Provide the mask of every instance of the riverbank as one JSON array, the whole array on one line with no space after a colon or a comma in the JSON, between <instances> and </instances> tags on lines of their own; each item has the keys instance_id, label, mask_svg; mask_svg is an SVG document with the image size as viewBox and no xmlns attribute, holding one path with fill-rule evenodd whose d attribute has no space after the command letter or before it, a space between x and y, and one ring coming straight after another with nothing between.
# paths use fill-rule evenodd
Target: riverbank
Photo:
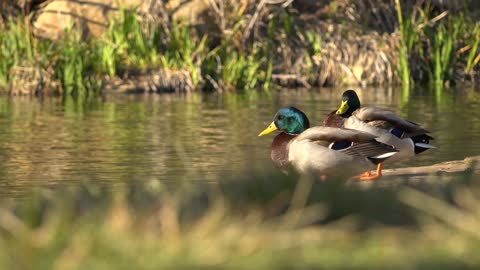
<instances>
[{"instance_id":1,"label":"riverbank","mask_svg":"<svg viewBox=\"0 0 480 270\"><path fill-rule=\"evenodd\" d=\"M24 7L16 13L13 7L3 9L0 39L3 63L0 69L0 86L5 93L37 95L52 94L85 95L107 89L130 92L158 92L217 91L246 92L261 88L269 90L274 85L294 87L316 87L346 85L357 86L402 84L408 89L416 85L430 85L440 88L461 82L477 83L479 60L480 28L475 7L467 11L424 1L407 2L401 7L397 1L372 1L367 5L353 1L260 1L214 1L198 3L178 3L169 0L165 5L152 0L135 6L135 1L123 3L127 8L106 1L101 5L107 12L98 14L98 3L68 3L53 0Z\"/></svg>"}]
</instances>

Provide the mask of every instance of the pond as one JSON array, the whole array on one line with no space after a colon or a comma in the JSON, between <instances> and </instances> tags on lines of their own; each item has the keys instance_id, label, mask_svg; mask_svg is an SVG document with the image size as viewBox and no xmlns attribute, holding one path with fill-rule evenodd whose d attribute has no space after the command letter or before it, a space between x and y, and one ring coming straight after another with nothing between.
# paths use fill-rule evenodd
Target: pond
<instances>
[{"instance_id":1,"label":"pond","mask_svg":"<svg viewBox=\"0 0 480 270\"><path fill-rule=\"evenodd\" d=\"M94 181L113 185L128 180L143 181L153 179L175 183L186 181L219 181L227 175L240 175L253 170L274 170L270 157L270 146L273 136L257 137L258 133L269 124L278 108L289 105L296 106L306 112L313 124L320 124L327 113L337 108L342 89L319 89L315 90L287 90L249 95L227 94L155 95L110 95L89 101L82 105L68 99L48 98L0 97L0 196L15 196L38 186L74 185L86 181ZM426 152L407 162L393 166L425 165L447 160L459 159L480 153L480 117L480 94L472 90L446 90L440 98L426 90L417 90L408 97L402 96L397 89L358 89L363 104L387 107L412 121L421 123L436 137L433 143L438 149Z\"/></svg>"}]
</instances>

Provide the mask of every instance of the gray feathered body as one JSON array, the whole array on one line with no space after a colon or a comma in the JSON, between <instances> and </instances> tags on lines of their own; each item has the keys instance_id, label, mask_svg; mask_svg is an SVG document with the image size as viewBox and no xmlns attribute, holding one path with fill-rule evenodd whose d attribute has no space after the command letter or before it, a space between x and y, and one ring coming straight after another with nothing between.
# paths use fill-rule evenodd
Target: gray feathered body
<instances>
[{"instance_id":1,"label":"gray feathered body","mask_svg":"<svg viewBox=\"0 0 480 270\"><path fill-rule=\"evenodd\" d=\"M306 130L299 135L289 141L287 149L288 151L288 162L296 168L300 172L305 174L324 175L347 176L352 176L373 168L376 164L375 160L382 161L396 154L396 150L390 146L380 143L375 140L375 136L361 131L340 128L322 127L314 127ZM336 146L341 144L341 148Z\"/></svg>"},{"instance_id":2,"label":"gray feathered body","mask_svg":"<svg viewBox=\"0 0 480 270\"><path fill-rule=\"evenodd\" d=\"M416 136L426 136L429 138L434 139L425 134L429 132L417 124L406 120L398 116L390 111L375 107L362 107L354 112L351 116L345 119L343 126L346 128L354 129L372 134L376 136L376 140L383 143L393 146L400 152L385 161L388 163L402 161L412 157L416 154L415 143L412 139ZM402 134L400 137L396 136L390 131L395 128L402 130ZM427 143L421 145L425 147L434 148Z\"/></svg>"}]
</instances>

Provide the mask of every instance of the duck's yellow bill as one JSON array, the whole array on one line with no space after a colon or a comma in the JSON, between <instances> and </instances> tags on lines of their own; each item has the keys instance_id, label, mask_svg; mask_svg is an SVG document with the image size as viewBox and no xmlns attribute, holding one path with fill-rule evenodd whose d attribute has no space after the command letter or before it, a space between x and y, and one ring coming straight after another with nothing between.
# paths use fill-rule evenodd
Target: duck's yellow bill
<instances>
[{"instance_id":1,"label":"duck's yellow bill","mask_svg":"<svg viewBox=\"0 0 480 270\"><path fill-rule=\"evenodd\" d=\"M271 133L277 130L278 130L278 129L273 121L266 129L261 132L258 136L263 136Z\"/></svg>"},{"instance_id":2,"label":"duck's yellow bill","mask_svg":"<svg viewBox=\"0 0 480 270\"><path fill-rule=\"evenodd\" d=\"M348 101L342 101L340 108L336 111L336 114L342 114L346 112L349 108L348 103Z\"/></svg>"}]
</instances>

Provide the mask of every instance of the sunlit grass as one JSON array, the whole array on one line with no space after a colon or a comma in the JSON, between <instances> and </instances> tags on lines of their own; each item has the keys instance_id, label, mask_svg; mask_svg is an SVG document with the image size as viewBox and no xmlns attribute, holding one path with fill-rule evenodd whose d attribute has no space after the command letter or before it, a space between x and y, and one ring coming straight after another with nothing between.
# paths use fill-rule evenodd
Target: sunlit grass
<instances>
[{"instance_id":1,"label":"sunlit grass","mask_svg":"<svg viewBox=\"0 0 480 270\"><path fill-rule=\"evenodd\" d=\"M411 70L409 61L409 55L412 48L413 44L416 40L417 36L416 32L414 31L412 22L413 18L410 19L404 18L400 1L396 0L396 4L397 14L399 25L401 37L401 43L399 47L399 70L400 76L403 86L403 92L408 93L412 86L411 83Z\"/></svg>"},{"instance_id":2,"label":"sunlit grass","mask_svg":"<svg viewBox=\"0 0 480 270\"><path fill-rule=\"evenodd\" d=\"M203 88L207 79L213 79L216 85L230 91L240 91L253 89L270 80L258 72L264 68L271 72L273 57L266 61L264 53L253 48L239 48L231 43L233 35L239 31L239 27L217 47L210 47L208 33L200 37L191 26L173 22L167 30L154 21L142 21L135 10L121 10L118 18L112 21L106 33L101 38L85 39L76 31L68 30L59 41L53 42L34 38L30 32L27 25L20 21L16 22L10 21L8 30L0 32L1 57L6 60L0 64L0 87L7 90L11 80L10 71L20 65L28 65L40 69L47 69L52 66L54 71L52 80L59 80L62 86L58 93L67 95L84 96L94 93L98 93L105 75L111 78L128 73L134 73L159 68L187 71L191 77L195 88Z\"/></svg>"},{"instance_id":3,"label":"sunlit grass","mask_svg":"<svg viewBox=\"0 0 480 270\"><path fill-rule=\"evenodd\" d=\"M233 16L223 19L228 26L219 33L200 32L194 27L181 22L160 23L157 19L139 15L136 10L120 10L103 37L87 39L72 30L67 31L62 39L55 42L34 38L27 24L21 19L7 22L0 33L1 58L0 71L0 86L4 91L16 81L29 80L42 74L39 84L52 87L59 94L82 96L99 93L104 82L113 79L131 77L141 74L152 74L161 70L180 71L190 80L196 90L244 92L261 89L270 90L272 85L272 75L293 75L307 79L306 84L314 84L318 81L322 48L327 42L320 33L307 25L302 24L302 19L290 8L271 8L269 16L263 16L255 25L250 15ZM401 5L401 1L395 1L401 40L395 49L399 50L389 62L397 66L396 75L404 87L404 100L408 99L414 84L435 86L440 95L443 88L471 75L473 79L480 61L479 50L479 24L462 12L450 13L437 10L427 1L410 6ZM31 70L22 78L18 78L16 70ZM299 65L299 69L291 68L293 58ZM283 68L279 61L285 61Z\"/></svg>"},{"instance_id":4,"label":"sunlit grass","mask_svg":"<svg viewBox=\"0 0 480 270\"><path fill-rule=\"evenodd\" d=\"M192 77L193 83L197 86L203 78L201 72L201 65L208 52L208 35L204 35L201 39L192 35L193 29L186 25L178 25L177 23L173 23L171 29L170 41L162 58L162 65L167 68L174 69L185 69L189 71Z\"/></svg>"},{"instance_id":5,"label":"sunlit grass","mask_svg":"<svg viewBox=\"0 0 480 270\"><path fill-rule=\"evenodd\" d=\"M70 30L67 31L64 39L56 43L45 40L39 40L33 37L30 31L28 25L21 21L16 22L10 21L8 31L2 31L0 34L0 44L2 48L0 52L2 60L0 66L0 87L4 90L8 88L10 82L14 80L23 80L12 75L12 70L16 68L21 68L33 70L46 70L52 66L54 70L54 78L41 78L45 81L59 80L62 85L62 89L57 90L68 95L85 95L92 91L94 92L100 87L93 78L95 58L88 42L83 42L79 34Z\"/></svg>"},{"instance_id":6,"label":"sunlit grass","mask_svg":"<svg viewBox=\"0 0 480 270\"><path fill-rule=\"evenodd\" d=\"M456 82L462 71L458 69L459 64L465 65L465 72L472 72L480 61L478 57L479 32L477 23L464 12L450 13L446 11L435 13L433 5L428 1L421 5L414 5L405 15L400 1L396 0L397 15L401 37L401 42L398 49L399 55L398 72L406 94L413 87L413 83L429 84L435 87L440 96L444 87Z\"/></svg>"},{"instance_id":7,"label":"sunlit grass","mask_svg":"<svg viewBox=\"0 0 480 270\"><path fill-rule=\"evenodd\" d=\"M472 32L472 40L469 42L474 45L472 45L468 54L466 69L466 72L472 72L475 66L477 66L480 60L480 53L479 55L478 50L480 43L480 23L477 22Z\"/></svg>"},{"instance_id":8,"label":"sunlit grass","mask_svg":"<svg viewBox=\"0 0 480 270\"><path fill-rule=\"evenodd\" d=\"M10 19L10 27L9 31L0 31L0 71L0 87L5 88L7 87L10 79L10 70L14 67L22 64L22 61L34 62L34 54L33 50L34 46L34 41L31 36L27 25L23 23L15 23Z\"/></svg>"},{"instance_id":9,"label":"sunlit grass","mask_svg":"<svg viewBox=\"0 0 480 270\"><path fill-rule=\"evenodd\" d=\"M262 64L266 60L262 59L258 59L253 55L247 56L240 54L236 52L232 52L226 57L226 61L223 68L221 77L223 82L230 88L237 89L243 89L248 90L255 89L260 79L260 68Z\"/></svg>"},{"instance_id":10,"label":"sunlit grass","mask_svg":"<svg viewBox=\"0 0 480 270\"><path fill-rule=\"evenodd\" d=\"M66 34L65 38L57 45L58 54L53 56L58 58L55 61L55 74L61 82L64 94L68 96L74 95L79 96L84 96L89 94L89 92L94 92L98 91L100 87L98 74L94 72L96 64L94 52L89 49L89 44L81 41L82 39L79 33L73 32Z\"/></svg>"},{"instance_id":11,"label":"sunlit grass","mask_svg":"<svg viewBox=\"0 0 480 270\"><path fill-rule=\"evenodd\" d=\"M277 174L263 175L253 174L247 179L228 179L216 185L188 185L173 189L156 180L121 185L111 190L93 183L74 188L61 187L56 190L43 189L18 199L3 200L0 209L0 267L7 269L156 269L163 268L186 269L384 269L474 269L480 266L476 250L480 247L477 189L478 185L475 176L460 176L453 188L444 187L447 197L455 201L455 206L445 201L442 196L436 198L410 188L391 189L372 186L346 185L340 182L314 182L311 189L301 183L307 179L286 178Z\"/></svg>"}]
</instances>

